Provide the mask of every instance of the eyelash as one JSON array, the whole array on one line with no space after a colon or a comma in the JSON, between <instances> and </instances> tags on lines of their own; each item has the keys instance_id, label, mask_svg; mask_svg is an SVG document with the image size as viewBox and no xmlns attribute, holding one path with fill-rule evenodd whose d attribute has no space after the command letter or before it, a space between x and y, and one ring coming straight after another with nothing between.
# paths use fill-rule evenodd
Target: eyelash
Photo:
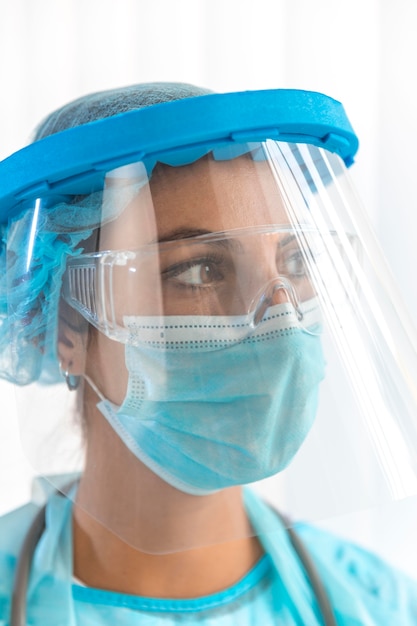
<instances>
[{"instance_id":1,"label":"eyelash","mask_svg":"<svg viewBox=\"0 0 417 626\"><path fill-rule=\"evenodd\" d=\"M224 263L224 257L218 254L208 253L198 258L178 263L162 272L163 278L167 280L175 278L189 269L199 265L208 264L215 265L219 272L221 267ZM181 284L179 281L176 287L180 288L197 290L209 287L205 285L187 284Z\"/></svg>"}]
</instances>

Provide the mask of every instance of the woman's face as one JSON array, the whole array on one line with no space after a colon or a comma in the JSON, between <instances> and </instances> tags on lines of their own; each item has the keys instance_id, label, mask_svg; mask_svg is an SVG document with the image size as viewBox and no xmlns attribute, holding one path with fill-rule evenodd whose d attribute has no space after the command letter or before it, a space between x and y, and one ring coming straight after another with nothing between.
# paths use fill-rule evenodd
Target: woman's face
<instances>
[{"instance_id":1,"label":"woman's face","mask_svg":"<svg viewBox=\"0 0 417 626\"><path fill-rule=\"evenodd\" d=\"M124 315L244 315L263 285L274 279L281 257L290 257L294 243L288 243L288 233L275 234L268 237L239 235L212 241L194 239L202 235L274 224L288 225L288 218L272 172L265 161L255 162L248 155L228 161L216 161L207 157L187 166L177 168L159 165L155 169L149 184L144 185L119 217L101 228L99 250L139 250L137 262L128 274L125 267L115 267L113 297L116 308ZM125 398L127 382L124 345L96 331L88 348L86 371L104 395L119 406ZM285 300L282 290L278 297ZM115 184L124 184L119 180Z\"/></svg>"}]
</instances>

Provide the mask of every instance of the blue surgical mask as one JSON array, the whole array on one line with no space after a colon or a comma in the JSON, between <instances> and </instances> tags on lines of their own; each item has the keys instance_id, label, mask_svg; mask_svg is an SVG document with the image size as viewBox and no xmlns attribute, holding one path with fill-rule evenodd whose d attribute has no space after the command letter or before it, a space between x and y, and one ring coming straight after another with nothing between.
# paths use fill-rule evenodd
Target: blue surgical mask
<instances>
[{"instance_id":1,"label":"blue surgical mask","mask_svg":"<svg viewBox=\"0 0 417 626\"><path fill-rule=\"evenodd\" d=\"M324 375L324 361L319 336L307 332L299 327L297 317L291 305L281 304L270 308L266 317L252 332L243 338L239 318L177 316L150 321L139 317L126 318L125 322L132 333L143 338L142 345L126 345L126 363L129 374L128 390L122 406L116 407L108 401L99 402L98 407L133 454L164 480L181 491L196 495L204 495L226 487L258 481L283 470L298 451L313 423L317 407L319 384Z\"/></svg>"}]
</instances>

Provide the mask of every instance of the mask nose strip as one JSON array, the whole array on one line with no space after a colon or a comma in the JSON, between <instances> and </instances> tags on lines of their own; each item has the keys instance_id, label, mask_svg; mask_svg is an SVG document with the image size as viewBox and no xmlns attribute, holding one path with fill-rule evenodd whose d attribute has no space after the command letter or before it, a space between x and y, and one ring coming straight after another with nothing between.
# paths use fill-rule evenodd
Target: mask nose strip
<instances>
[{"instance_id":1,"label":"mask nose strip","mask_svg":"<svg viewBox=\"0 0 417 626\"><path fill-rule=\"evenodd\" d=\"M288 300L294 307L299 322L302 322L304 316L302 311L294 288L290 282L283 279L277 279L270 282L254 301L256 305L254 309L251 325L254 329L261 323L268 309L276 303L277 305L276 298L280 291L285 293Z\"/></svg>"}]
</instances>

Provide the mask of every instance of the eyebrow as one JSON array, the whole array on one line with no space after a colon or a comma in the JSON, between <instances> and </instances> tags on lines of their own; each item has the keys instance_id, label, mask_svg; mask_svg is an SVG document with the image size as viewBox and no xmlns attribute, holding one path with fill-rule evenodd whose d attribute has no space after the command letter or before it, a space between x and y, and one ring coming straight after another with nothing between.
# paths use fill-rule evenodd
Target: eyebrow
<instances>
[{"instance_id":1,"label":"eyebrow","mask_svg":"<svg viewBox=\"0 0 417 626\"><path fill-rule=\"evenodd\" d=\"M282 240L278 242L278 247L282 248L296 239L296 235L292 233L283 238Z\"/></svg>"},{"instance_id":2,"label":"eyebrow","mask_svg":"<svg viewBox=\"0 0 417 626\"><path fill-rule=\"evenodd\" d=\"M231 249L237 252L243 252L243 245L237 239L225 237L215 231L211 231L206 229L193 229L182 227L164 234L162 237L159 237L156 243L166 243L174 241L184 240L199 237L206 235L214 235L219 234L219 238L210 240L203 242L209 245L215 245Z\"/></svg>"},{"instance_id":3,"label":"eyebrow","mask_svg":"<svg viewBox=\"0 0 417 626\"><path fill-rule=\"evenodd\" d=\"M154 243L163 243L176 240L196 237L204 235L210 235L214 232L204 229L192 229L185 227L181 227L169 232L158 238L158 240Z\"/></svg>"}]
</instances>

